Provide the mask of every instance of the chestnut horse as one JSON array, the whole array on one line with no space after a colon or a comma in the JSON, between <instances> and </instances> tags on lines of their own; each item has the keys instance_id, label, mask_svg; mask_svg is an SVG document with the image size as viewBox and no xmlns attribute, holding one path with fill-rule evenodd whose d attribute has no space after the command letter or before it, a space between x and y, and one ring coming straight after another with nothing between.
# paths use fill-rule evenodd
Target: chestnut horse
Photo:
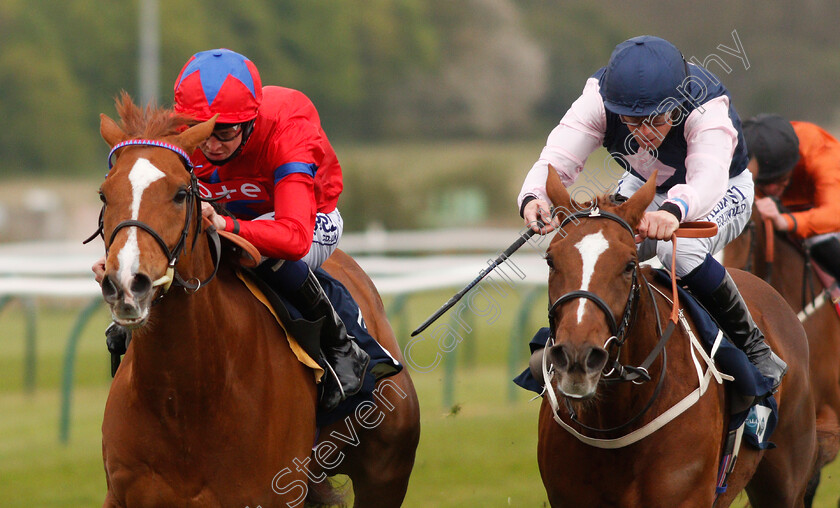
<instances>
[{"instance_id":1,"label":"chestnut horse","mask_svg":"<svg viewBox=\"0 0 840 508\"><path fill-rule=\"evenodd\" d=\"M745 488L753 506L800 507L816 460L816 443L813 403L809 387L807 342L802 327L784 300L761 280L745 272L731 271L759 325L776 352L789 364L789 370L776 394L780 419L771 440L779 447L765 452L743 445L726 491L715 501L716 476L722 458L727 427L729 403L724 387L712 380L704 394L698 389L699 367L691 358L699 356L683 326L676 326L662 350L654 356L671 306L663 294L654 291L650 269L640 269L633 232L653 197L655 177L621 206L599 201L600 210L570 214L573 219L552 239L546 257L549 267L550 328L555 342L544 350L543 372L547 387L539 417L538 463L551 506L559 507L604 506L685 507L728 505ZM549 171L548 194L558 210L586 210L588 206L573 202L554 171ZM606 365L612 359L624 367L627 382L607 383ZM658 425L672 416L668 411L687 399L695 402L665 425ZM641 369L632 366L645 366L651 381L642 382Z\"/></svg>"},{"instance_id":2,"label":"chestnut horse","mask_svg":"<svg viewBox=\"0 0 840 508\"><path fill-rule=\"evenodd\" d=\"M728 245L723 252L725 265L745 269L766 280L782 295L801 320L809 341L811 384L815 403L819 454L818 467L821 468L835 459L840 448L840 319L811 264L806 265L806 259L802 250L785 235L778 235L762 221L754 210L752 222L741 235ZM818 469L809 494L810 499L819 481Z\"/></svg>"},{"instance_id":3,"label":"chestnut horse","mask_svg":"<svg viewBox=\"0 0 840 508\"><path fill-rule=\"evenodd\" d=\"M197 183L188 156L213 130L215 119L187 128L169 109L138 108L125 93L116 103L122 125L101 114L101 135L110 146L113 165L99 191L104 204L100 224L107 252L102 292L116 322L133 330L133 339L113 382L104 413L102 446L107 485L105 507L140 506L252 507L297 506L308 493L310 501L336 501L334 494L325 474L346 473L352 480L356 506L399 507L405 495L419 437L419 410L415 392L407 371L380 380L375 397L344 420L320 430L320 444L316 445L316 386L312 370L297 359L281 326L238 277L236 260L219 254L218 237L212 228L203 229ZM374 284L351 258L338 250L325 266L356 298L371 332L396 359L402 358Z\"/></svg>"}]
</instances>

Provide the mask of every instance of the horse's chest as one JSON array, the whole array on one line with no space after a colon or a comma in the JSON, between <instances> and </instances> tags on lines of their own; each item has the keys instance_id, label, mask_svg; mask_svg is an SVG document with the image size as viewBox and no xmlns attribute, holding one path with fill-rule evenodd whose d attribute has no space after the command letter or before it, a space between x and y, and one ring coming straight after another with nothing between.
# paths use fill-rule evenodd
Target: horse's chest
<instances>
[{"instance_id":1,"label":"horse's chest","mask_svg":"<svg viewBox=\"0 0 840 508\"><path fill-rule=\"evenodd\" d=\"M543 454L539 458L549 498L558 502L552 506L637 506L670 508L683 505L688 498L698 506L711 505L714 490L715 470L714 456L688 452L685 447L673 447L673 443L659 447L653 442L647 442L645 449L629 447L621 450L609 450L599 449L582 444L558 427L552 445L543 440L544 450L563 450L563 454ZM648 439L656 440L655 436Z\"/></svg>"},{"instance_id":2,"label":"horse's chest","mask_svg":"<svg viewBox=\"0 0 840 508\"><path fill-rule=\"evenodd\" d=\"M272 490L273 480L283 462L275 457L275 464L269 464L261 458L271 454L264 450L262 454L247 446L240 448L242 443L230 436L211 440L197 428L195 432L201 439L167 437L164 432L139 436L129 445L106 443L104 448L106 472L110 491L127 506L182 506L187 507L260 506L267 507L280 498Z\"/></svg>"}]
</instances>

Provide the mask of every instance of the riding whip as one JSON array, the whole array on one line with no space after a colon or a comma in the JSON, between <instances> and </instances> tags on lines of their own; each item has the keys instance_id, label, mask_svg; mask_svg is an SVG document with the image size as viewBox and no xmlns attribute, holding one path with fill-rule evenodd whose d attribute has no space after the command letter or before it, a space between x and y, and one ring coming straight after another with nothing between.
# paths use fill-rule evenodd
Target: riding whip
<instances>
[{"instance_id":1,"label":"riding whip","mask_svg":"<svg viewBox=\"0 0 840 508\"><path fill-rule=\"evenodd\" d=\"M501 254L486 268L481 271L478 276L452 297L439 309L415 330L410 334L413 337L425 330L430 325L439 318L452 307L468 292L493 270L505 261L517 250L529 240L537 231L529 229L523 234ZM538 225L542 228L542 223Z\"/></svg>"}]
</instances>

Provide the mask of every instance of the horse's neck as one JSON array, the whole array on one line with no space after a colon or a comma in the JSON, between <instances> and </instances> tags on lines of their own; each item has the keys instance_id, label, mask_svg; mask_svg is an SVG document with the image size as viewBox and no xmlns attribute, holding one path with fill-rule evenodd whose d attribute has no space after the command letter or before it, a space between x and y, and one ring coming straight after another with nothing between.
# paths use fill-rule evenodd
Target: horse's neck
<instances>
[{"instance_id":1,"label":"horse's neck","mask_svg":"<svg viewBox=\"0 0 840 508\"><path fill-rule=\"evenodd\" d=\"M153 311L149 323L133 337L134 361L132 372L136 380L143 384L192 391L213 390L224 383L223 373L224 367L223 340L214 317L211 286L190 295L185 294L179 289L173 289L174 293L166 295Z\"/></svg>"},{"instance_id":2,"label":"horse's neck","mask_svg":"<svg viewBox=\"0 0 840 508\"><path fill-rule=\"evenodd\" d=\"M224 288L221 276L190 294L174 284L152 309L150 317L146 325L135 333L132 339L133 359L131 372L135 383L144 387L150 392L182 392L212 400L226 384L226 366L227 356L225 352L226 327L222 321L230 313L225 313ZM206 240L202 234L195 251L182 258L183 264L193 267L191 271L184 270L181 276L185 279L194 277L199 280L206 280L213 271L213 262L206 248Z\"/></svg>"},{"instance_id":3,"label":"horse's neck","mask_svg":"<svg viewBox=\"0 0 840 508\"><path fill-rule=\"evenodd\" d=\"M671 303L655 293L654 287L647 288L647 284L652 284L654 277L651 275L647 275L641 279L636 306L627 335L626 344L627 361L634 366L642 363L659 341L661 331L664 331L667 326L669 315L672 309ZM670 286L661 290L672 299ZM661 363L657 360L650 367L656 367Z\"/></svg>"}]
</instances>

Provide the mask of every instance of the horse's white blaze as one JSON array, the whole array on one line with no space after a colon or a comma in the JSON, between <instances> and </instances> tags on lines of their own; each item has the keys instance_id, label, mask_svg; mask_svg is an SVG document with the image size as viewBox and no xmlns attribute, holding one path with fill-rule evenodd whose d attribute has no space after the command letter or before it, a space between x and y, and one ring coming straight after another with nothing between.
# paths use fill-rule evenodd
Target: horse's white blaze
<instances>
[{"instance_id":1,"label":"horse's white blaze","mask_svg":"<svg viewBox=\"0 0 840 508\"><path fill-rule=\"evenodd\" d=\"M574 245L580 253L582 260L582 264L581 291L587 291L593 274L595 266L601 254L607 250L609 244L600 230L596 233L587 235ZM579 324L583 321L584 307L588 300L581 298L579 302L579 306L577 314Z\"/></svg>"},{"instance_id":2,"label":"horse's white blaze","mask_svg":"<svg viewBox=\"0 0 840 508\"><path fill-rule=\"evenodd\" d=\"M131 220L137 220L143 193L154 181L165 177L164 173L157 168L146 159L140 158L135 163L129 174L129 180L132 186ZM118 277L123 287L127 289L131 287L131 281L139 268L140 254L137 238L137 227L129 228L127 241L118 254L117 258L119 262Z\"/></svg>"}]
</instances>

